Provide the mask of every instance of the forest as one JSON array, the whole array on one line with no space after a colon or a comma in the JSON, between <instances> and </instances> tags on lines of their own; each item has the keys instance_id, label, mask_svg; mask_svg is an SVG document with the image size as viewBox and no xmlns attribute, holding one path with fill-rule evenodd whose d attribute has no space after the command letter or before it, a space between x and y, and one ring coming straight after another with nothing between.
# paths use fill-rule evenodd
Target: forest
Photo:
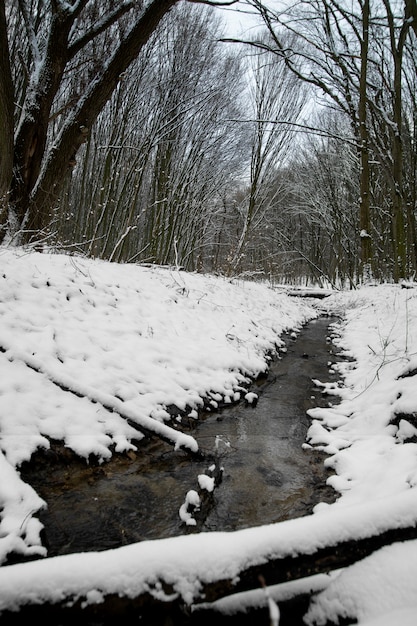
<instances>
[{"instance_id":1,"label":"forest","mask_svg":"<svg viewBox=\"0 0 417 626\"><path fill-rule=\"evenodd\" d=\"M195 271L296 283L351 287L371 280L395 282L415 277L417 266L416 202L417 136L417 6L415 0L312 0L263 3L259 0L221 2L150 0L141 3L128 0L1 0L0 5L0 200L0 238L3 245L30 245L40 249L65 251L116 262L173 265ZM255 26L236 38L228 34L227 26L240 12L252 14Z\"/></svg>"}]
</instances>

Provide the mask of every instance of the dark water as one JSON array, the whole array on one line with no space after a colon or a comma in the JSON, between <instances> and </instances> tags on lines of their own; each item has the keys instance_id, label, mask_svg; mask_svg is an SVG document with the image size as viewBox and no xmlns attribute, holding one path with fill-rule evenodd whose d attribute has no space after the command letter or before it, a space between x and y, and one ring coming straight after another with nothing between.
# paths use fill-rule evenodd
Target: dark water
<instances>
[{"instance_id":1,"label":"dark water","mask_svg":"<svg viewBox=\"0 0 417 626\"><path fill-rule=\"evenodd\" d=\"M173 536L196 531L231 530L273 522L308 514L317 502L334 500L335 493L324 484L328 475L323 465L324 456L319 452L302 448L309 424L306 409L328 402L313 385L312 379L330 380L329 362L337 360L327 340L330 318L322 318L308 323L296 340L288 338L286 354L271 365L268 377L251 388L260 396L256 407L239 404L205 416L192 432L206 456L203 460L192 459L183 452L176 452L167 444L157 441L141 443L137 455L115 457L109 463L93 466L75 458L67 451L57 446L22 469L22 475L48 503L48 509L41 514L49 556L83 551L107 549L142 540ZM179 510L189 489L198 490L198 475L205 472L213 462L223 467L222 480L212 494L203 501L200 512L196 514L197 526L188 528L180 519Z\"/></svg>"}]
</instances>

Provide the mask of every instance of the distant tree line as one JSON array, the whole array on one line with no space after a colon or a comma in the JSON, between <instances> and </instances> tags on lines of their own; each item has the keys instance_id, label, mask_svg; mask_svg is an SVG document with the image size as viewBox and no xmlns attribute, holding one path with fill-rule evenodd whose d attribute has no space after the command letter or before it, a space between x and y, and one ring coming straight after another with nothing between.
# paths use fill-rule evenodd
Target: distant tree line
<instances>
[{"instance_id":1,"label":"distant tree line","mask_svg":"<svg viewBox=\"0 0 417 626\"><path fill-rule=\"evenodd\" d=\"M346 274L345 261L349 263L348 275L351 280L359 277L397 280L415 275L417 267L416 206L416 104L417 56L416 52L417 14L416 0L352 0L316 0L282 3L276 11L262 4L261 0L250 0L262 17L271 42L260 41L256 45L262 50L268 50L284 63L302 82L312 86L322 97L326 111L335 111L336 129L326 117L321 127L327 140L316 157L320 160L320 172L328 171L328 179L319 176L322 208L332 206L330 214L320 212L332 226L330 239L325 237L339 270L336 275ZM360 262L351 257L350 247L339 229L349 226L352 207L356 214L355 229L349 233L360 253ZM339 186L337 197L332 198L328 194L335 192L334 181L337 175ZM336 170L330 170L330 161L335 164ZM288 44L289 33L294 39ZM327 268L333 259L328 257Z\"/></svg>"},{"instance_id":2,"label":"distant tree line","mask_svg":"<svg viewBox=\"0 0 417 626\"><path fill-rule=\"evenodd\" d=\"M257 0L249 0L265 27L246 42L224 41L221 13L211 6L173 0L152 0L144 5L131 1L64 0L0 0L0 136L0 226L3 245L26 244L76 252L113 261L169 264L193 270L293 282L317 282L353 286L367 279L392 280L415 277L417 267L416 202L417 70L415 0L350 1L318 0L281 6L278 14Z\"/></svg>"}]
</instances>

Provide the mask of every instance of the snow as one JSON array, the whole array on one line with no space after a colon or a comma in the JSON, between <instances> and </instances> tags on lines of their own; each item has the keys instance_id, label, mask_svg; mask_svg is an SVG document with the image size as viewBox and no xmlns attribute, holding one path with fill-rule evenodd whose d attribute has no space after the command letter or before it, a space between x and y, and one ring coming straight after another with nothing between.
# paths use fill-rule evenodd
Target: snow
<instances>
[{"instance_id":1,"label":"snow","mask_svg":"<svg viewBox=\"0 0 417 626\"><path fill-rule=\"evenodd\" d=\"M336 471L337 476L329 480L342 495L334 506L345 506L364 501L370 497L388 497L416 485L417 477L415 460L416 444L411 442L416 430L412 423L417 417L417 380L415 376L406 376L415 366L417 350L417 295L415 290L407 290L387 285L370 287L352 295L344 295L346 306L345 320L337 331L340 336L333 340L353 361L339 364L335 368L344 378L344 388L335 388L333 384L320 384L321 390L331 395L340 394L343 402L330 408L309 410L310 417L314 418L307 438L309 442L329 453L326 465Z\"/></svg>"},{"instance_id":2,"label":"snow","mask_svg":"<svg viewBox=\"0 0 417 626\"><path fill-rule=\"evenodd\" d=\"M364 560L353 565L339 575L321 594L317 603L313 601L306 618L306 624L325 624L330 617L336 624L342 618L359 617L359 623L368 625L373 624L415 624L417 606L415 601L417 573L417 540L384 547ZM376 616L380 616L381 620L374 621Z\"/></svg>"},{"instance_id":3,"label":"snow","mask_svg":"<svg viewBox=\"0 0 417 626\"><path fill-rule=\"evenodd\" d=\"M217 408L219 401L232 402L245 395L247 381L268 368L267 354L283 343L280 336L284 330L300 326L318 313L308 305L301 306L284 294L278 294L267 286L181 272L162 268L112 264L64 255L56 255L3 249L0 254L0 277L3 285L0 294L0 463L6 467L16 486L0 483L0 499L3 509L0 520L0 564L12 549L25 554L46 553L39 540L39 523L34 515L45 504L19 479L18 466L40 448L48 448L50 439L59 440L87 461L92 454L104 462L115 452L122 453L137 449L135 443L144 436L142 431L159 435L172 443L175 449L183 448L192 452L198 452L198 442L171 422L167 407L174 405L195 420L205 401ZM10 491L16 494L15 502L10 503Z\"/></svg>"},{"instance_id":4,"label":"snow","mask_svg":"<svg viewBox=\"0 0 417 626\"><path fill-rule=\"evenodd\" d=\"M213 492L215 485L215 481L214 477L209 476L205 474L201 474L199 475L198 476L198 481L200 489L203 489L208 491L209 492Z\"/></svg>"},{"instance_id":5,"label":"snow","mask_svg":"<svg viewBox=\"0 0 417 626\"><path fill-rule=\"evenodd\" d=\"M197 491L193 490L189 490L186 495L185 501L181 506L179 510L179 515L181 519L186 525L191 526L195 526L197 522L193 516L192 517L192 512L199 509L201 503L199 495Z\"/></svg>"},{"instance_id":6,"label":"snow","mask_svg":"<svg viewBox=\"0 0 417 626\"><path fill-rule=\"evenodd\" d=\"M248 404L255 405L258 399L258 395L257 394L253 392L249 392L244 396L245 398L245 400Z\"/></svg>"},{"instance_id":7,"label":"snow","mask_svg":"<svg viewBox=\"0 0 417 626\"><path fill-rule=\"evenodd\" d=\"M201 585L215 581L220 576L236 580L244 568L265 563L269 557L282 558L315 551L353 536L363 539L391 527L402 528L417 520L417 494L412 489L389 500L367 502L356 507L336 508L328 512L261 527L245 529L231 533L223 532L202 533L139 543L109 551L74 554L7 566L0 568L0 612L6 608L14 610L28 602L52 602L79 599L88 603L89 591L103 595L114 593L129 597L148 591L161 595L163 588L172 587L174 594L190 604L201 598ZM331 589L332 581L326 590ZM275 591L271 588L272 598Z\"/></svg>"},{"instance_id":8,"label":"snow","mask_svg":"<svg viewBox=\"0 0 417 626\"><path fill-rule=\"evenodd\" d=\"M236 579L244 568L273 557L313 553L321 547L417 524L417 290L414 284L367 286L351 292L334 293L313 306L309 298L291 298L283 288L185 272L167 268L120 265L63 255L4 249L0 253L0 476L0 611L17 610L26 604L81 598L85 604L99 602L110 592L131 598L145 590L162 599L165 583L189 604L201 599L201 585L220 577ZM124 454L136 449L137 440L150 433L168 440L175 449L198 453L198 439L180 431L182 415L197 419L203 405L233 402L241 398L252 404L257 398L246 393L249 380L267 369L271 353L284 348L283 332L298 334L303 323L318 316L321 311L343 317L332 329L332 341L349 359L330 367L340 376L340 383L316 380L314 385L332 401L330 407L310 409L311 424L304 445L327 452L325 463L332 471L329 482L339 496L334 504L320 503L311 516L231 533L198 533L170 539L142 542L114 550L49 558L41 540L41 525L35 514L47 504L20 477L19 466L39 448L48 448L51 440L59 440L87 461L92 454L104 463L115 453ZM274 606L291 589L304 585L314 592L305 621L310 626L346 619L367 626L414 622L417 609L417 540L389 545L349 567L328 576L270 587L264 596L275 620ZM186 525L193 524L192 507L199 507L199 494L191 489L178 512ZM37 559L26 563L6 565L7 556L13 552ZM199 489L214 490L214 478L199 474ZM262 590L252 592L255 604L261 602ZM240 606L249 601L250 593L235 601ZM234 599L220 601L230 612ZM168 408L175 406L178 413L172 420Z\"/></svg>"},{"instance_id":9,"label":"snow","mask_svg":"<svg viewBox=\"0 0 417 626\"><path fill-rule=\"evenodd\" d=\"M307 438L309 443L330 454L324 463L336 472L328 481L341 495L333 505L321 504L314 510L322 515L329 509L349 510L357 504L380 499L390 503L398 496L414 493L417 482L417 428L417 290L390 285L381 285L362 289L352 293L332 296L325 304L334 310L344 308L344 319L335 330L334 342L350 360L333 366L343 378L343 386L336 389L334 384L316 381L317 386L331 396L337 393L342 399L341 403L325 409L315 408L308 412L313 419ZM342 618L355 619L362 625L413 624L417 613L417 541L388 546L349 568L316 597L307 617L307 624L325 624L330 619L336 623Z\"/></svg>"}]
</instances>

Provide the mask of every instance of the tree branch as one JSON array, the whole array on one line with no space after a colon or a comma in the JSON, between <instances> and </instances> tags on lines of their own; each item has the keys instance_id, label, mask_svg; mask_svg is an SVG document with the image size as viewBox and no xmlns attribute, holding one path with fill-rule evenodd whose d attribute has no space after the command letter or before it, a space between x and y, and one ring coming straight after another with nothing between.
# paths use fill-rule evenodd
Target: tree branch
<instances>
[{"instance_id":1,"label":"tree branch","mask_svg":"<svg viewBox=\"0 0 417 626\"><path fill-rule=\"evenodd\" d=\"M198 4L203 4L216 7L229 6L231 6L238 3L241 0L233 0L221 2L217 2L210 0L187 0L188 2Z\"/></svg>"},{"instance_id":2,"label":"tree branch","mask_svg":"<svg viewBox=\"0 0 417 626\"><path fill-rule=\"evenodd\" d=\"M352 146L357 150L359 146L358 143L351 138L336 134L330 131L326 131L326 130L300 123L296 123L284 120L256 119L232 119L230 118L224 121L239 123L249 123L256 124L260 123L290 126L294 128L294 132L305 132L322 137L339 140Z\"/></svg>"},{"instance_id":3,"label":"tree branch","mask_svg":"<svg viewBox=\"0 0 417 626\"><path fill-rule=\"evenodd\" d=\"M21 12L25 26L26 31L31 52L33 60L37 63L40 59L40 52L32 22L29 13L27 3L23 0L19 0L19 8Z\"/></svg>"},{"instance_id":4,"label":"tree branch","mask_svg":"<svg viewBox=\"0 0 417 626\"><path fill-rule=\"evenodd\" d=\"M93 28L88 31L81 37L69 45L68 52L70 58L74 57L85 45L107 29L134 6L134 1L123 2L121 6L113 10L110 14L106 16Z\"/></svg>"},{"instance_id":5,"label":"tree branch","mask_svg":"<svg viewBox=\"0 0 417 626\"><path fill-rule=\"evenodd\" d=\"M65 180L64 172L70 167L79 148L86 142L88 130L111 96L119 82L120 77L137 57L163 18L179 0L153 0L144 10L126 37L120 44L102 71L90 84L85 94L64 125L58 138L50 152L41 172L35 188L31 196L31 204L30 213L34 216L40 214L42 219L46 221Z\"/></svg>"}]
</instances>

